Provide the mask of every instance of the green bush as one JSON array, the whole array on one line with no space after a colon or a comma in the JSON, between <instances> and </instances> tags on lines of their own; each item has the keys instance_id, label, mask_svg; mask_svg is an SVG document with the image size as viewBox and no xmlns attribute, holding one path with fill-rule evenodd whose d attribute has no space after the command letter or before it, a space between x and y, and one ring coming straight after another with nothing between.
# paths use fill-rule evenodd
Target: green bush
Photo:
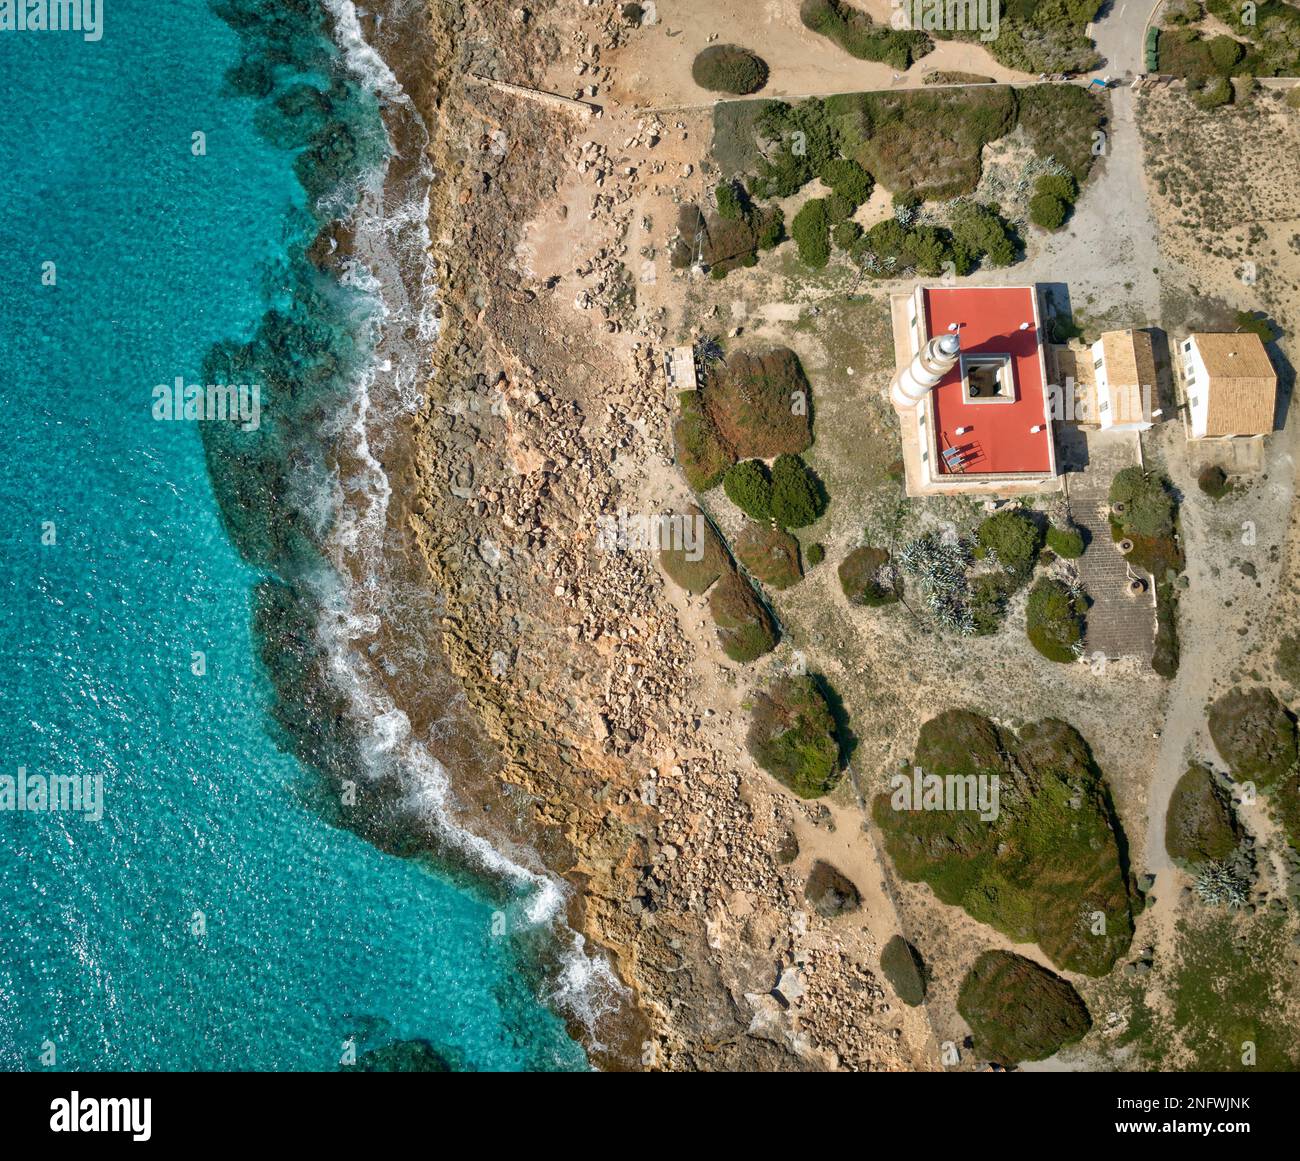
<instances>
[{"instance_id":1,"label":"green bush","mask_svg":"<svg viewBox=\"0 0 1300 1161\"><path fill-rule=\"evenodd\" d=\"M1031 222L1045 229L1054 230L1062 226L1066 220L1068 209L1067 204L1059 198L1051 194L1039 193L1030 198L1028 210Z\"/></svg>"},{"instance_id":2,"label":"green bush","mask_svg":"<svg viewBox=\"0 0 1300 1161\"><path fill-rule=\"evenodd\" d=\"M832 233L833 240L837 248L850 252L863 234L862 228L856 221L842 221L836 225Z\"/></svg>"},{"instance_id":3,"label":"green bush","mask_svg":"<svg viewBox=\"0 0 1300 1161\"><path fill-rule=\"evenodd\" d=\"M977 636L995 633L1001 626L1011 593L1018 585L1004 574L983 573L971 578L968 605Z\"/></svg>"},{"instance_id":4,"label":"green bush","mask_svg":"<svg viewBox=\"0 0 1300 1161\"><path fill-rule=\"evenodd\" d=\"M1300 690L1300 634L1290 634L1282 637L1279 641L1275 656L1275 664L1279 675L1293 687Z\"/></svg>"},{"instance_id":5,"label":"green bush","mask_svg":"<svg viewBox=\"0 0 1300 1161\"><path fill-rule=\"evenodd\" d=\"M1091 1018L1083 999L1069 982L1026 958L1010 952L993 950L981 953L962 982L957 998L957 1009L972 1029L976 1049L992 1060L1008 1065L1046 1058L1082 1038L1091 1027Z\"/></svg>"},{"instance_id":6,"label":"green bush","mask_svg":"<svg viewBox=\"0 0 1300 1161\"><path fill-rule=\"evenodd\" d=\"M772 484L765 465L759 460L744 460L729 468L723 478L724 490L729 499L746 514L757 521L765 522L771 519Z\"/></svg>"},{"instance_id":7,"label":"green bush","mask_svg":"<svg viewBox=\"0 0 1300 1161\"><path fill-rule=\"evenodd\" d=\"M821 181L837 195L850 201L855 207L863 204L870 198L874 184L873 178L868 171L855 161L843 158L837 158L825 163L819 174Z\"/></svg>"},{"instance_id":8,"label":"green bush","mask_svg":"<svg viewBox=\"0 0 1300 1161\"><path fill-rule=\"evenodd\" d=\"M761 198L784 198L795 194L840 152L839 137L822 101L811 98L793 106L782 102L768 102L758 117L750 136L762 144L751 163L759 175L750 185L751 193ZM738 125L734 131L742 132Z\"/></svg>"},{"instance_id":9,"label":"green bush","mask_svg":"<svg viewBox=\"0 0 1300 1161\"><path fill-rule=\"evenodd\" d=\"M997 267L1009 265L1015 261L1017 252L1015 240L1007 227L995 210L980 203L964 200L954 208L951 224L955 250L962 254L968 267L973 267L976 262L986 258L990 265ZM959 263L958 273L964 273Z\"/></svg>"},{"instance_id":10,"label":"green bush","mask_svg":"<svg viewBox=\"0 0 1300 1161\"><path fill-rule=\"evenodd\" d=\"M900 876L930 885L939 901L963 908L975 921L988 924L1016 943L1037 943L1055 966L1102 977L1128 948L1134 932L1132 900L1124 842L1106 783L1084 739L1063 721L1046 720L1011 731L970 710L951 709L923 724L910 765L939 778L997 777L1000 788L997 817L986 821L973 809L914 809L916 802L897 799L898 786L874 797L871 812ZM1104 933L1096 936L1079 915L1100 911L1105 917Z\"/></svg>"},{"instance_id":11,"label":"green bush","mask_svg":"<svg viewBox=\"0 0 1300 1161\"><path fill-rule=\"evenodd\" d=\"M979 526L976 532L977 543L986 555L993 554L997 562L1013 577L1022 582L1031 574L1043 543L1043 534L1037 522L1021 509L1006 509L987 517Z\"/></svg>"},{"instance_id":12,"label":"green bush","mask_svg":"<svg viewBox=\"0 0 1300 1161\"><path fill-rule=\"evenodd\" d=\"M770 588L781 591L797 583L803 574L800 564L798 541L787 532L765 525L749 522L737 537L734 545L736 556L752 576Z\"/></svg>"},{"instance_id":13,"label":"green bush","mask_svg":"<svg viewBox=\"0 0 1300 1161\"><path fill-rule=\"evenodd\" d=\"M1267 687L1254 687L1249 689L1235 688L1215 701L1209 709L1208 725L1215 747L1228 765L1234 780L1253 781L1260 789L1267 789L1292 773L1297 761L1297 734L1295 720Z\"/></svg>"},{"instance_id":14,"label":"green bush","mask_svg":"<svg viewBox=\"0 0 1300 1161\"><path fill-rule=\"evenodd\" d=\"M1246 46L1229 35L1219 35L1210 40L1208 46L1210 58L1217 72L1225 76L1230 76L1234 68L1245 56Z\"/></svg>"},{"instance_id":15,"label":"green bush","mask_svg":"<svg viewBox=\"0 0 1300 1161\"><path fill-rule=\"evenodd\" d=\"M1035 187L1035 193L1053 196L1070 205L1076 200L1078 193L1078 188L1074 178L1067 174L1046 174L1038 178Z\"/></svg>"},{"instance_id":16,"label":"green bush","mask_svg":"<svg viewBox=\"0 0 1300 1161\"><path fill-rule=\"evenodd\" d=\"M1198 485L1202 492L1214 499L1220 499L1231 493L1232 487L1227 475L1223 468L1217 465L1206 465L1198 475Z\"/></svg>"},{"instance_id":17,"label":"green bush","mask_svg":"<svg viewBox=\"0 0 1300 1161\"><path fill-rule=\"evenodd\" d=\"M1058 556L1064 559L1076 559L1083 554L1085 547L1083 536L1077 528L1060 528L1053 526L1048 529L1046 539L1047 545Z\"/></svg>"},{"instance_id":18,"label":"green bush","mask_svg":"<svg viewBox=\"0 0 1300 1161\"><path fill-rule=\"evenodd\" d=\"M931 50L932 42L923 32L876 26L869 16L838 0L803 0L800 9L801 22L811 30L832 40L851 55L859 59L887 63L896 70L906 71L913 62Z\"/></svg>"},{"instance_id":19,"label":"green bush","mask_svg":"<svg viewBox=\"0 0 1300 1161\"><path fill-rule=\"evenodd\" d=\"M715 188L715 199L719 215L726 220L735 220L745 217L749 209L748 196L742 183L734 179L719 183Z\"/></svg>"},{"instance_id":20,"label":"green bush","mask_svg":"<svg viewBox=\"0 0 1300 1161\"><path fill-rule=\"evenodd\" d=\"M1165 846L1170 857L1179 863L1192 869L1209 862L1224 860L1236 849L1241 839L1241 832L1234 814L1230 798L1220 786L1209 769L1199 764L1190 767L1175 787L1167 809L1165 831Z\"/></svg>"},{"instance_id":21,"label":"green bush","mask_svg":"<svg viewBox=\"0 0 1300 1161\"><path fill-rule=\"evenodd\" d=\"M807 675L781 678L755 696L747 742L748 749L757 764L801 798L816 798L829 792L839 780L841 757L833 716L815 678Z\"/></svg>"},{"instance_id":22,"label":"green bush","mask_svg":"<svg viewBox=\"0 0 1300 1161\"><path fill-rule=\"evenodd\" d=\"M768 459L784 453L799 453L811 445L811 389L798 357L790 349L781 347L763 351L733 353L724 364L710 366L701 392L704 408L718 436L733 453L727 467L738 458Z\"/></svg>"},{"instance_id":23,"label":"green bush","mask_svg":"<svg viewBox=\"0 0 1300 1161\"><path fill-rule=\"evenodd\" d=\"M854 247L853 255L872 276L890 278L900 277L910 271L927 276L937 276L943 273L945 264L954 259L950 236L934 227L924 226L908 229L892 218L879 223L863 234Z\"/></svg>"},{"instance_id":24,"label":"green bush","mask_svg":"<svg viewBox=\"0 0 1300 1161\"><path fill-rule=\"evenodd\" d=\"M1233 88L1230 80L1222 76L1215 76L1201 83L1189 79L1188 84L1192 92L1192 99L1199 107L1209 110L1229 104L1233 98Z\"/></svg>"},{"instance_id":25,"label":"green bush","mask_svg":"<svg viewBox=\"0 0 1300 1161\"><path fill-rule=\"evenodd\" d=\"M803 527L813 523L821 516L825 505L818 484L801 458L796 455L783 454L777 457L772 468L772 516L780 526L787 529Z\"/></svg>"},{"instance_id":26,"label":"green bush","mask_svg":"<svg viewBox=\"0 0 1300 1161\"><path fill-rule=\"evenodd\" d=\"M805 553L805 558L806 562L809 567L815 567L821 564L825 557L825 549L824 545L818 542L813 544L808 547Z\"/></svg>"},{"instance_id":27,"label":"green bush","mask_svg":"<svg viewBox=\"0 0 1300 1161\"><path fill-rule=\"evenodd\" d=\"M900 598L898 581L890 572L886 572L890 564L890 554L886 549L864 546L855 549L846 556L839 566L838 575L842 590L852 604L875 607L897 602Z\"/></svg>"},{"instance_id":28,"label":"green bush","mask_svg":"<svg viewBox=\"0 0 1300 1161\"><path fill-rule=\"evenodd\" d=\"M851 217L856 207L850 200L837 194L833 194L824 200L827 219L830 224L842 224Z\"/></svg>"},{"instance_id":29,"label":"green bush","mask_svg":"<svg viewBox=\"0 0 1300 1161\"><path fill-rule=\"evenodd\" d=\"M784 214L780 207L772 207L765 215L757 235L756 242L759 249L770 250L785 240L785 233Z\"/></svg>"},{"instance_id":30,"label":"green bush","mask_svg":"<svg viewBox=\"0 0 1300 1161\"><path fill-rule=\"evenodd\" d=\"M705 592L725 573L732 570L732 563L724 545L713 526L696 506L686 510L687 518L698 521L703 529L703 550L698 560L691 560L685 547L660 546L660 562L666 574L680 587L692 595L699 595Z\"/></svg>"},{"instance_id":31,"label":"green bush","mask_svg":"<svg viewBox=\"0 0 1300 1161\"><path fill-rule=\"evenodd\" d=\"M710 610L723 651L731 660L742 663L750 662L774 649L778 639L775 625L768 611L758 598L749 582L732 569L711 590L709 596Z\"/></svg>"},{"instance_id":32,"label":"green bush","mask_svg":"<svg viewBox=\"0 0 1300 1161\"><path fill-rule=\"evenodd\" d=\"M696 84L711 91L745 95L758 91L767 83L768 67L764 60L749 50L733 45L714 45L706 48L696 56L692 66L692 75Z\"/></svg>"},{"instance_id":33,"label":"green bush","mask_svg":"<svg viewBox=\"0 0 1300 1161\"><path fill-rule=\"evenodd\" d=\"M691 488L697 492L704 492L717 485L736 458L728 445L721 437L705 409L699 391L684 391L679 396L679 416L674 426L674 442L676 458Z\"/></svg>"},{"instance_id":34,"label":"green bush","mask_svg":"<svg viewBox=\"0 0 1300 1161\"><path fill-rule=\"evenodd\" d=\"M815 198L805 203L796 214L791 225L791 234L798 248L800 259L807 265L813 268L825 267L829 261L830 253L829 233L830 219L825 199Z\"/></svg>"},{"instance_id":35,"label":"green bush","mask_svg":"<svg viewBox=\"0 0 1300 1161\"><path fill-rule=\"evenodd\" d=\"M1250 311L1237 311L1234 318L1235 326L1238 331L1255 334L1266 344L1274 342L1279 336L1268 316L1262 312ZM1300 93L1300 87L1290 89L1290 93Z\"/></svg>"},{"instance_id":36,"label":"green bush","mask_svg":"<svg viewBox=\"0 0 1300 1161\"><path fill-rule=\"evenodd\" d=\"M1121 470L1113 479L1109 492L1109 500L1112 506L1112 517L1124 533L1156 539L1170 537L1174 534L1175 502L1168 480L1163 475L1133 466ZM1123 512L1116 512L1113 507L1117 504L1123 505Z\"/></svg>"},{"instance_id":37,"label":"green bush","mask_svg":"<svg viewBox=\"0 0 1300 1161\"><path fill-rule=\"evenodd\" d=\"M927 989L927 972L923 961L918 951L900 935L894 935L881 951L880 959L881 969L901 1001L909 1006L915 1007L924 1002Z\"/></svg>"},{"instance_id":38,"label":"green bush","mask_svg":"<svg viewBox=\"0 0 1300 1161\"><path fill-rule=\"evenodd\" d=\"M1084 619L1079 603L1063 583L1053 578L1044 577L1038 581L1030 591L1027 607L1027 634L1035 649L1050 660L1063 663L1073 662L1079 655L1078 649L1083 637Z\"/></svg>"}]
</instances>

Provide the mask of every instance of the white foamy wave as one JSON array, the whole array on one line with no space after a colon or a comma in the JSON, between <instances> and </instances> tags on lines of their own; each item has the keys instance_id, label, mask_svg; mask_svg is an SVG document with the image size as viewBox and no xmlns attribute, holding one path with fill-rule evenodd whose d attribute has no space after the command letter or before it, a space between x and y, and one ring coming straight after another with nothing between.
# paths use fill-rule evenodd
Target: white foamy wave
<instances>
[{"instance_id":1,"label":"white foamy wave","mask_svg":"<svg viewBox=\"0 0 1300 1161\"><path fill-rule=\"evenodd\" d=\"M627 998L627 989L617 977L611 965L605 957L588 953L583 935L574 932L571 944L562 958L562 965L553 992L546 997L548 1003L571 1014L589 1030L597 1029L604 1017L616 1011Z\"/></svg>"},{"instance_id":2,"label":"white foamy wave","mask_svg":"<svg viewBox=\"0 0 1300 1161\"><path fill-rule=\"evenodd\" d=\"M350 220L358 258L342 267L342 281L374 304L356 320L375 355L369 368L354 380L349 400L324 431L340 448L339 465L327 493L335 508L329 541L335 569L313 580L322 609L320 630L332 680L348 699L349 717L366 731L361 748L366 777L400 777L407 807L471 865L513 887L522 898L517 917L529 928L548 929L561 944L561 966L546 1001L582 1022L593 1035L600 1019L618 1006L625 992L606 957L588 951L583 937L563 923L568 888L560 880L513 857L454 821L452 781L446 769L412 731L410 719L394 702L373 668L389 660L372 654L384 618L399 626L404 614L388 579L384 548L392 486L380 460L386 439L402 419L423 405L422 380L432 342L438 337L437 294L429 221L433 171L426 152L427 128L392 70L364 35L352 0L324 0L345 65L362 85L388 102L387 117L400 116L419 142L417 172L407 189L389 189L387 163L366 176ZM423 18L417 6L404 13L399 4L388 9L388 20L397 24ZM394 153L392 131L386 123L390 158Z\"/></svg>"},{"instance_id":3,"label":"white foamy wave","mask_svg":"<svg viewBox=\"0 0 1300 1161\"><path fill-rule=\"evenodd\" d=\"M410 103L401 84L381 56L365 39L355 5L349 0L324 0L324 5L333 18L335 40L343 54L344 63L368 89L380 92L385 98Z\"/></svg>"}]
</instances>

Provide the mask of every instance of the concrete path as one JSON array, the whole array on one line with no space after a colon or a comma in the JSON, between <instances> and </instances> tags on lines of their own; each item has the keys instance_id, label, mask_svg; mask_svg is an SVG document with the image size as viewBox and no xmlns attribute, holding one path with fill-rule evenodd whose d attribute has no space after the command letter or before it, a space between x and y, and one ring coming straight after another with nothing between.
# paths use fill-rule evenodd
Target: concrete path
<instances>
[{"instance_id":1,"label":"concrete path","mask_svg":"<svg viewBox=\"0 0 1300 1161\"><path fill-rule=\"evenodd\" d=\"M1109 0L1102 10L1098 20L1091 27L1091 34L1098 52L1106 59L1099 73L1118 79L1130 75L1145 73L1145 43L1146 29L1156 10L1163 5L1164 0Z\"/></svg>"}]
</instances>

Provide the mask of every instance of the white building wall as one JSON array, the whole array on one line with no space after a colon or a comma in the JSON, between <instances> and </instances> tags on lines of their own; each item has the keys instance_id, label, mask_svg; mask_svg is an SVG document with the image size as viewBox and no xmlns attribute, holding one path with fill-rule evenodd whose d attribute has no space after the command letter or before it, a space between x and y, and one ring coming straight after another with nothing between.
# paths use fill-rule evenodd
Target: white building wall
<instances>
[{"instance_id":1,"label":"white building wall","mask_svg":"<svg viewBox=\"0 0 1300 1161\"><path fill-rule=\"evenodd\" d=\"M1201 355L1194 339L1185 339L1179 345L1183 369L1184 390L1188 401L1191 438L1205 438L1207 429L1209 393L1209 378Z\"/></svg>"},{"instance_id":2,"label":"white building wall","mask_svg":"<svg viewBox=\"0 0 1300 1161\"><path fill-rule=\"evenodd\" d=\"M1110 393L1102 342L1099 340L1091 346L1090 353L1093 363L1093 371L1096 388L1096 397L1098 413L1095 419L1101 429L1106 429L1114 426L1114 408Z\"/></svg>"}]
</instances>

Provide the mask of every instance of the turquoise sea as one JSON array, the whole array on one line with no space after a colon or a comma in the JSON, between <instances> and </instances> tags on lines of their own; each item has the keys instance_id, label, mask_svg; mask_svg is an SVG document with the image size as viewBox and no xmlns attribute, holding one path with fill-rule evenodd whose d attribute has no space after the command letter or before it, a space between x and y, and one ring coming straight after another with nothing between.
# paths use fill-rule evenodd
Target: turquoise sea
<instances>
[{"instance_id":1,"label":"turquoise sea","mask_svg":"<svg viewBox=\"0 0 1300 1161\"><path fill-rule=\"evenodd\" d=\"M306 260L321 199L343 205L356 178L382 164L386 143L375 94L342 67L316 0L239 0L215 9L203 0L109 0L98 44L71 33L0 33L0 78L9 97L0 120L0 249L6 304L0 319L0 539L0 774L103 776L103 819L70 812L0 810L0 1069L94 1069L335 1069L351 1047L360 1056L412 1040L433 1046L422 1058L465 1069L586 1068L585 1056L541 997L548 985L492 925L496 895L378 849L321 811L322 765L344 779L358 750L338 740L341 703L323 697L277 708L272 672L289 635L301 645L330 565L311 545L327 532L338 487L321 438L368 359L377 305L355 278L345 287ZM153 388L179 377L191 382L260 382L261 429L153 418ZM308 669L318 644L296 657Z\"/></svg>"}]
</instances>

